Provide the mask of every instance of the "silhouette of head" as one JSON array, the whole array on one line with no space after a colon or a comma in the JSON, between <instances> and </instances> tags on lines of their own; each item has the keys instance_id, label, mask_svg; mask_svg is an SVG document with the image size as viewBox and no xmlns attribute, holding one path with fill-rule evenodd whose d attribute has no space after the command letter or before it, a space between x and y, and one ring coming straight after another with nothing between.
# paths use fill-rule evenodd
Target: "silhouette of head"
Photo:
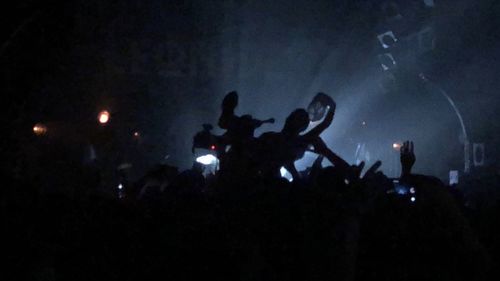
<instances>
[{"instance_id":1,"label":"silhouette of head","mask_svg":"<svg viewBox=\"0 0 500 281\"><path fill-rule=\"evenodd\" d=\"M309 115L307 111L303 109L295 109L287 118L284 127L282 131L291 134L296 135L308 128L309 122Z\"/></svg>"},{"instance_id":2,"label":"silhouette of head","mask_svg":"<svg viewBox=\"0 0 500 281\"><path fill-rule=\"evenodd\" d=\"M223 100L222 107L226 109L235 109L238 104L238 95L236 91L231 91L233 92L228 93Z\"/></svg>"}]
</instances>

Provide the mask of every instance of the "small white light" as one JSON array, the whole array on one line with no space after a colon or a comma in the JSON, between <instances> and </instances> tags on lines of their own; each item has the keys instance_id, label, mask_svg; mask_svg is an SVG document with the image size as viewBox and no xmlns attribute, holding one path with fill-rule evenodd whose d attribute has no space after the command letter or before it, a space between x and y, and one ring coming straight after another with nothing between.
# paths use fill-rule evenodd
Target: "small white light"
<instances>
[{"instance_id":1,"label":"small white light","mask_svg":"<svg viewBox=\"0 0 500 281\"><path fill-rule=\"evenodd\" d=\"M416 200L416 198L415 197L411 197L410 201L411 199L411 202L415 202Z\"/></svg>"},{"instance_id":2,"label":"small white light","mask_svg":"<svg viewBox=\"0 0 500 281\"><path fill-rule=\"evenodd\" d=\"M118 189L121 189L119 190L123 189L123 185L121 183L118 185Z\"/></svg>"},{"instance_id":3,"label":"small white light","mask_svg":"<svg viewBox=\"0 0 500 281\"><path fill-rule=\"evenodd\" d=\"M396 142L397 143L393 143L392 147L394 147L392 148L399 151L402 145L401 144Z\"/></svg>"},{"instance_id":4,"label":"small white light","mask_svg":"<svg viewBox=\"0 0 500 281\"><path fill-rule=\"evenodd\" d=\"M285 167L281 167L280 170L281 177L286 179L290 182L294 181L293 180L293 178L291 174Z\"/></svg>"},{"instance_id":5,"label":"small white light","mask_svg":"<svg viewBox=\"0 0 500 281\"><path fill-rule=\"evenodd\" d=\"M217 158L213 155L212 154L208 154L206 155L201 156L197 158L196 157L196 162L200 163L204 165L208 165L215 164L217 162Z\"/></svg>"},{"instance_id":6,"label":"small white light","mask_svg":"<svg viewBox=\"0 0 500 281\"><path fill-rule=\"evenodd\" d=\"M287 168L281 167L280 170L281 177L285 177L285 176L288 171L285 169Z\"/></svg>"},{"instance_id":7,"label":"small white light","mask_svg":"<svg viewBox=\"0 0 500 281\"><path fill-rule=\"evenodd\" d=\"M411 194L415 194L415 189L416 188L412 187L411 186L410 191Z\"/></svg>"},{"instance_id":8,"label":"small white light","mask_svg":"<svg viewBox=\"0 0 500 281\"><path fill-rule=\"evenodd\" d=\"M109 121L110 117L110 113L108 111L104 110L99 113L98 118L99 123L104 124L105 124Z\"/></svg>"}]
</instances>

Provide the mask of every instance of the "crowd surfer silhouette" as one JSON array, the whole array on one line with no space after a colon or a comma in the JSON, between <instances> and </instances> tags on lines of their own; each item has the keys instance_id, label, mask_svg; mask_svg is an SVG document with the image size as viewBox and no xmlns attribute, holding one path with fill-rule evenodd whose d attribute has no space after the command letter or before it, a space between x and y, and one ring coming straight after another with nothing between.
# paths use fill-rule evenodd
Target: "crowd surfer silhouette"
<instances>
[{"instance_id":1,"label":"crowd surfer silhouette","mask_svg":"<svg viewBox=\"0 0 500 281\"><path fill-rule=\"evenodd\" d=\"M56 192L41 192L35 179L8 179L1 202L7 270L3 272L11 277L2 280L148 280L156 279L185 280L355 280L482 280L498 271L493 265L498 258L498 242L492 238L499 224L488 224L492 229L482 229L480 213L468 208L457 192L434 177L415 174L412 169L416 161L413 142L407 140L400 149L401 178L391 179L378 170L382 164L379 160L365 170L365 162L352 166L331 150L320 136L334 121L336 104L327 94L318 94L324 106L320 122L310 130L311 112L300 107L289 114L280 132L266 132L256 138L254 130L275 119L259 120L250 115L237 116L238 94L232 91L223 98L218 126L226 131L219 137L211 134L209 124L194 140L210 146L220 162L219 169L214 173L205 174L203 164L194 162L192 168L181 172L175 167L164 165L157 166L140 179L121 189L119 198L103 191L98 172L89 166L76 167L71 181L60 181ZM317 160L306 171L298 171L294 164L307 151L317 153ZM284 180L279 172L283 166L292 174L293 181ZM65 188L74 190L71 194L59 191ZM321 166L325 158L331 163Z\"/></svg>"}]
</instances>

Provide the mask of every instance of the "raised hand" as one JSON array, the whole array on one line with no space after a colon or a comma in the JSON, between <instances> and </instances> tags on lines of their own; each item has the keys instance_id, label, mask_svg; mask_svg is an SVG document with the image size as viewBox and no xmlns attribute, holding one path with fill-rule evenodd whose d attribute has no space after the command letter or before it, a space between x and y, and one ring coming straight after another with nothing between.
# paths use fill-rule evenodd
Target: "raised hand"
<instances>
[{"instance_id":1,"label":"raised hand","mask_svg":"<svg viewBox=\"0 0 500 281\"><path fill-rule=\"evenodd\" d=\"M349 170L350 166L346 161L331 151L320 137L317 137L312 140L311 144L312 144L314 148L314 152L327 158L333 165L342 170L347 172Z\"/></svg>"},{"instance_id":2,"label":"raised hand","mask_svg":"<svg viewBox=\"0 0 500 281\"><path fill-rule=\"evenodd\" d=\"M411 170L416 161L416 158L414 152L414 146L412 141L405 141L402 146L400 150L400 159L402 167L402 172L401 176L411 175Z\"/></svg>"},{"instance_id":3,"label":"raised hand","mask_svg":"<svg viewBox=\"0 0 500 281\"><path fill-rule=\"evenodd\" d=\"M358 165L352 165L351 167L352 175L355 179L359 179L361 176L362 171L365 165L365 162L363 161Z\"/></svg>"},{"instance_id":4,"label":"raised hand","mask_svg":"<svg viewBox=\"0 0 500 281\"><path fill-rule=\"evenodd\" d=\"M234 124L234 120L236 117L234 111L238 104L238 95L236 91L232 91L227 94L224 98L221 105L222 109L222 112L219 118L218 124L220 128L224 129L228 129L231 125L232 124Z\"/></svg>"},{"instance_id":5,"label":"raised hand","mask_svg":"<svg viewBox=\"0 0 500 281\"><path fill-rule=\"evenodd\" d=\"M238 104L238 95L236 91L230 91L224 98L222 104L222 108L226 110L234 110Z\"/></svg>"},{"instance_id":6,"label":"raised hand","mask_svg":"<svg viewBox=\"0 0 500 281\"><path fill-rule=\"evenodd\" d=\"M377 174L377 170L379 169L382 164L382 162L381 161L377 161L369 168L365 174L364 173L363 179L370 179L374 178ZM363 162L362 162L363 164L365 163Z\"/></svg>"},{"instance_id":7,"label":"raised hand","mask_svg":"<svg viewBox=\"0 0 500 281\"><path fill-rule=\"evenodd\" d=\"M363 176L362 180L367 188L366 192L373 195L377 194L381 194L381 192L384 192L394 187L392 181L381 171L377 171L383 163L381 161L377 161L374 165L371 166Z\"/></svg>"}]
</instances>

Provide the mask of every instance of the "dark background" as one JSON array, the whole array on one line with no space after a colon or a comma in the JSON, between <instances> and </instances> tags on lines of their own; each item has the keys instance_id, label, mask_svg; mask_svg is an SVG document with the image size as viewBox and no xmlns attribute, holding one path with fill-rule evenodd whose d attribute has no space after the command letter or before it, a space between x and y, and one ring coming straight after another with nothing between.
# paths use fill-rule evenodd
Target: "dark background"
<instances>
[{"instance_id":1,"label":"dark background","mask_svg":"<svg viewBox=\"0 0 500 281\"><path fill-rule=\"evenodd\" d=\"M215 125L223 95L232 89L240 92L239 114L249 113L258 118L276 117L276 124L264 127L258 132L281 129L284 119L294 108L306 106L316 92L322 91L331 95L337 102L336 120L323 136L333 150L353 163L357 143L366 143L372 161L383 159L383 169L391 176L396 173L393 141L415 140L417 157L416 172L432 174L445 178L449 169L463 170L463 150L460 124L449 104L436 90L429 90L417 75L423 73L452 98L462 114L471 142L485 143L487 165L495 165L499 155L498 105L500 41L499 24L500 4L496 1L436 0L434 7L427 7L423 1L289 1L164 1L156 0L96 1L92 0L34 1L14 2L0 9L0 84L4 107L4 134L2 150L11 172L30 173L38 164L39 147L57 144L55 152L68 151L84 160L84 150L90 143L96 146L97 156L113 164L132 161L143 169L155 163L165 162L183 167L189 167L193 159L190 150L192 136L207 122ZM391 29L399 40L390 50L397 63L396 70L383 71L377 56L385 51L376 36ZM33 137L32 128L36 122L44 122L49 127L48 135L42 139ZM110 124L99 126L96 119L99 111L105 109L111 112ZM396 2L401 19L394 19L384 7L384 2ZM430 40L419 40L419 32L427 28L433 32ZM131 136L136 130L142 134L139 141ZM61 158L56 152L53 161Z\"/></svg>"}]
</instances>

